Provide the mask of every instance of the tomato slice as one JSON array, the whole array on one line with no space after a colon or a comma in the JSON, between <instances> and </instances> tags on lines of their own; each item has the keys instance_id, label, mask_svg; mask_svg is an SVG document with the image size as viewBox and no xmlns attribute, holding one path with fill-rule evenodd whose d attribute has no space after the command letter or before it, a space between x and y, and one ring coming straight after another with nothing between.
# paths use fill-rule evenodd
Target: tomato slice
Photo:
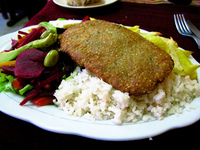
<instances>
[{"instance_id":1,"label":"tomato slice","mask_svg":"<svg viewBox=\"0 0 200 150\"><path fill-rule=\"evenodd\" d=\"M89 18L88 14L85 18L83 18L82 22L83 22L89 19Z\"/></svg>"},{"instance_id":2,"label":"tomato slice","mask_svg":"<svg viewBox=\"0 0 200 150\"><path fill-rule=\"evenodd\" d=\"M43 106L51 104L53 104L53 99L56 99L53 97L40 97L32 99L32 102L38 106Z\"/></svg>"},{"instance_id":3,"label":"tomato slice","mask_svg":"<svg viewBox=\"0 0 200 150\"><path fill-rule=\"evenodd\" d=\"M18 77L17 79L16 77L12 83L12 87L19 89L19 90L23 88L25 86L19 81Z\"/></svg>"}]
</instances>

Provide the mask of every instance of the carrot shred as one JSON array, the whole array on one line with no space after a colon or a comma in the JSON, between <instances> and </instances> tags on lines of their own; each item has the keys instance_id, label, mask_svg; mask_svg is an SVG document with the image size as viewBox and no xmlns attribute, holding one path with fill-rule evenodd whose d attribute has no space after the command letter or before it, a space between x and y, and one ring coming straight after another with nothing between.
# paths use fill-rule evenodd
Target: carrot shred
<instances>
[{"instance_id":1,"label":"carrot shred","mask_svg":"<svg viewBox=\"0 0 200 150\"><path fill-rule=\"evenodd\" d=\"M8 61L0 63L0 67L7 66L11 67L15 66L15 62L17 61L13 60L15 61Z\"/></svg>"}]
</instances>

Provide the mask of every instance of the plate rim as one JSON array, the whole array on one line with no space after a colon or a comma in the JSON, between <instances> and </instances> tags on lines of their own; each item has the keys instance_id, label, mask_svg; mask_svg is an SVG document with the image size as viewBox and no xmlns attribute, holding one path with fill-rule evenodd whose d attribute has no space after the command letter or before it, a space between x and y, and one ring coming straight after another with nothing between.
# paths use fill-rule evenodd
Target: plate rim
<instances>
[{"instance_id":1,"label":"plate rim","mask_svg":"<svg viewBox=\"0 0 200 150\"><path fill-rule=\"evenodd\" d=\"M39 108L35 106L31 106L27 107L21 106L12 100L6 92L0 92L0 96L4 98L9 98L7 104L2 105L1 98L0 103L0 111L10 116L30 123L36 126L45 130L50 131L55 133L70 134L76 135L93 139L111 141L119 141L138 140L155 136L163 133L169 130L184 127L194 123L200 120L200 116L198 114L200 114L200 97L196 98L193 102L197 102L198 106L195 110L191 110L190 112L184 111L179 117L174 115L167 117L162 120L158 120L141 123L125 123L121 125L117 125L111 122L110 120L106 121L105 120L106 124L97 124L98 121L93 122L89 121L82 121L78 120L82 117L72 117L75 121L73 120L60 118L43 113L39 111L35 112L36 111L28 112L26 110L33 109L39 110ZM19 30L26 31L31 28L38 26L37 25L32 26L26 27L2 36L0 38L1 43L4 41L7 43L7 41L11 40L10 35L12 39ZM40 119L36 118L30 118L22 113L27 113L31 115L34 113L39 114L43 114ZM195 114L196 113L196 115L185 121L184 116L187 116L191 114ZM173 125L169 125L167 122L174 118L176 117L176 122L173 122ZM7 105L15 107L16 111L10 111L11 108L7 108ZM199 63L192 57L190 58L196 63ZM65 124L72 128L70 129L66 128ZM111 132L112 130L112 134L108 134L105 130ZM198 68L198 70L198 80L200 73ZM48 117L47 121L45 121L44 117ZM63 125L57 123L57 121L63 123ZM47 106L46 109L53 107L51 106ZM141 29L141 31L149 32L148 31ZM64 113L65 112L56 108L58 110ZM2 45L0 45L0 52L1 50ZM49 125L49 121L53 124ZM148 127L144 126L148 123ZM138 130L139 129L145 130L144 131ZM5 38L7 40L1 40ZM18 96L14 94L16 98ZM88 126L90 131L88 131ZM15 113L18 111L18 114ZM50 121L53 119L53 122ZM66 116L69 117L71 116Z\"/></svg>"}]
</instances>

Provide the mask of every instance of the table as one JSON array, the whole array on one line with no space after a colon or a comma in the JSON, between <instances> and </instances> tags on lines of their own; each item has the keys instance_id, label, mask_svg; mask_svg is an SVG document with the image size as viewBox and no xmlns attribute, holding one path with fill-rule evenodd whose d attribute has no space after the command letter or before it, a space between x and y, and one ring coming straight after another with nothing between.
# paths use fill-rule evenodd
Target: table
<instances>
[{"instance_id":1,"label":"table","mask_svg":"<svg viewBox=\"0 0 200 150\"><path fill-rule=\"evenodd\" d=\"M198 121L190 126L169 131L163 134L155 136L151 139L146 139L135 141L125 141L121 142L107 141L100 141L77 136L75 135L68 135L53 133L39 128L31 124L8 116L0 112L0 149L12 149L16 148L20 149L24 148L39 149L46 149L50 148L53 149L106 149L113 148L111 149L142 148L183 149L198 149L200 146L199 139L200 129L199 131L200 121ZM35 25L42 21L54 20L60 17L68 19L82 19L87 15L96 18L131 26L136 25L140 25L140 28L150 31L157 31L162 33L164 37L173 37L174 40L177 41L180 47L193 51L193 55L200 63L200 51L192 38L181 36L176 30L173 19L173 14L182 13L189 19L200 29L200 6L187 6L167 4L157 5L142 4L126 2L117 2L111 5L95 9L77 10L64 8L56 5L51 1L48 1L45 7L28 22L25 26Z\"/></svg>"}]
</instances>

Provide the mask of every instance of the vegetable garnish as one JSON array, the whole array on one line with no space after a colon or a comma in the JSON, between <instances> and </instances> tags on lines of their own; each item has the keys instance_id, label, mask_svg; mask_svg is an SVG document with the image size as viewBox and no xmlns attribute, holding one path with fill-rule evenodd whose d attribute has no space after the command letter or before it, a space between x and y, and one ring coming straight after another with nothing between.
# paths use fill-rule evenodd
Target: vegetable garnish
<instances>
[{"instance_id":1,"label":"vegetable garnish","mask_svg":"<svg viewBox=\"0 0 200 150\"><path fill-rule=\"evenodd\" d=\"M14 72L15 76L23 78L34 78L39 77L42 72L45 68L43 64L44 59L45 57L45 53L36 49L29 49L20 53L16 60L15 70Z\"/></svg>"},{"instance_id":2,"label":"vegetable garnish","mask_svg":"<svg viewBox=\"0 0 200 150\"><path fill-rule=\"evenodd\" d=\"M5 51L0 53L0 62L3 62L12 60L16 58L19 54L20 53L25 50L30 49L37 48L41 48L48 47L55 43L57 40L57 33L56 28L49 23L47 22L42 22L38 25L46 28L46 31L42 34L40 38L42 39L35 40L28 43L18 48L8 52Z\"/></svg>"},{"instance_id":3,"label":"vegetable garnish","mask_svg":"<svg viewBox=\"0 0 200 150\"><path fill-rule=\"evenodd\" d=\"M59 55L58 51L54 50L50 50L52 51L49 51L44 60L44 66L47 67L51 67L55 66L59 59Z\"/></svg>"},{"instance_id":4,"label":"vegetable garnish","mask_svg":"<svg viewBox=\"0 0 200 150\"><path fill-rule=\"evenodd\" d=\"M46 29L46 31L41 35L41 39L48 37L50 34L51 32L53 34L52 43L49 45L51 45L55 42L57 41L57 31L56 27L55 27L49 23L47 22L43 22L39 23L39 26L45 27Z\"/></svg>"},{"instance_id":5,"label":"vegetable garnish","mask_svg":"<svg viewBox=\"0 0 200 150\"><path fill-rule=\"evenodd\" d=\"M59 46L57 30L54 26L47 22L41 22L37 27L32 29L27 33L22 31L18 31L18 40L11 39L12 41L12 46L10 50L6 50L0 53L0 65L1 69L0 76L0 91L10 91L20 95L26 96L24 100L19 104L24 106L29 100L34 100L34 104L41 106L49 104L52 104L52 100L56 98L53 95L58 86L60 82L63 78L67 78L73 70L74 64L70 57L65 54L61 54ZM47 54L49 50L49 56Z\"/></svg>"},{"instance_id":6,"label":"vegetable garnish","mask_svg":"<svg viewBox=\"0 0 200 150\"><path fill-rule=\"evenodd\" d=\"M7 91L5 92L11 91L15 93L16 93L16 89L12 86L12 84L14 80L14 76L10 75L7 75L3 73L0 73L0 92L3 91Z\"/></svg>"},{"instance_id":7,"label":"vegetable garnish","mask_svg":"<svg viewBox=\"0 0 200 150\"><path fill-rule=\"evenodd\" d=\"M83 22L89 19L89 18L88 14L83 20L82 18L82 22Z\"/></svg>"},{"instance_id":8,"label":"vegetable garnish","mask_svg":"<svg viewBox=\"0 0 200 150\"><path fill-rule=\"evenodd\" d=\"M32 99L32 102L38 106L43 106L51 104L53 104L53 99L56 99L53 97L38 97L40 98L36 98Z\"/></svg>"},{"instance_id":9,"label":"vegetable garnish","mask_svg":"<svg viewBox=\"0 0 200 150\"><path fill-rule=\"evenodd\" d=\"M14 60L12 61L8 61L0 63L0 67L7 66L15 66L15 62L17 61Z\"/></svg>"},{"instance_id":10,"label":"vegetable garnish","mask_svg":"<svg viewBox=\"0 0 200 150\"><path fill-rule=\"evenodd\" d=\"M17 48L21 47L27 44L32 41L39 39L44 29L42 28L44 27L40 27L36 28L32 29L33 30L29 33L31 34L27 34L22 38L23 37L19 38L18 36L18 40L19 44L18 43ZM19 32L20 34L22 33L20 32Z\"/></svg>"},{"instance_id":11,"label":"vegetable garnish","mask_svg":"<svg viewBox=\"0 0 200 150\"><path fill-rule=\"evenodd\" d=\"M15 78L13 82L12 81L12 86L17 89L19 90L23 89L24 85L23 82L20 81L20 78Z\"/></svg>"}]
</instances>

